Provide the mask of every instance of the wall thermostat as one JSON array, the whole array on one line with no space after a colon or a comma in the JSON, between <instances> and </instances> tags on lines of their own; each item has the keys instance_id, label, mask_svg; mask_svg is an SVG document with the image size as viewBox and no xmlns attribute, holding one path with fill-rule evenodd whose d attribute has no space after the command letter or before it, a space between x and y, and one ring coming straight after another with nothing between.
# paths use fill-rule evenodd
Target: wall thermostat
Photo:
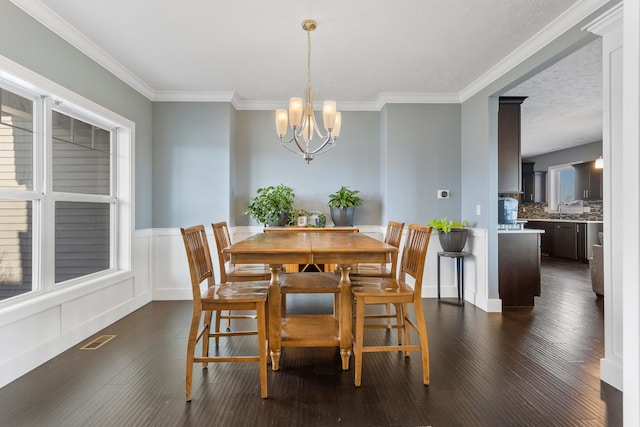
<instances>
[{"instance_id":1,"label":"wall thermostat","mask_svg":"<svg viewBox=\"0 0 640 427\"><path fill-rule=\"evenodd\" d=\"M449 197L449 190L437 190L437 198L440 199L448 199Z\"/></svg>"}]
</instances>

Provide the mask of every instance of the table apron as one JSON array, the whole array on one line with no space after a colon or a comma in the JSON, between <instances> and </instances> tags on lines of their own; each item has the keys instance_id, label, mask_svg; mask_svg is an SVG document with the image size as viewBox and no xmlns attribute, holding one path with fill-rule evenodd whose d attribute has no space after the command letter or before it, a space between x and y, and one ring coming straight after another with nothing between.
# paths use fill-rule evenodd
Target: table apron
<instances>
[{"instance_id":1,"label":"table apron","mask_svg":"<svg viewBox=\"0 0 640 427\"><path fill-rule=\"evenodd\" d=\"M312 257L312 264L345 264L368 263L379 263L381 264L390 262L391 255L388 253L345 253L335 252L323 254L314 253Z\"/></svg>"},{"instance_id":2,"label":"table apron","mask_svg":"<svg viewBox=\"0 0 640 427\"><path fill-rule=\"evenodd\" d=\"M251 253L231 253L231 263L236 264L313 264L313 257L310 253L305 254L293 253L294 254L258 253L253 254Z\"/></svg>"}]
</instances>

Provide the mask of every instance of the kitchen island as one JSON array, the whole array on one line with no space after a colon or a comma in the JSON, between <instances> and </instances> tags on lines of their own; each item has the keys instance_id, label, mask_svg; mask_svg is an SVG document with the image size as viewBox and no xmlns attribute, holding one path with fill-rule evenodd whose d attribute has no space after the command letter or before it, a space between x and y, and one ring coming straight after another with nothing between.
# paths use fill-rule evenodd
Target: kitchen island
<instances>
[{"instance_id":1,"label":"kitchen island","mask_svg":"<svg viewBox=\"0 0 640 427\"><path fill-rule=\"evenodd\" d=\"M525 307L534 305L534 296L540 296L540 237L545 231L533 229L525 229L521 230L498 230L498 260L499 294L503 307Z\"/></svg>"}]
</instances>

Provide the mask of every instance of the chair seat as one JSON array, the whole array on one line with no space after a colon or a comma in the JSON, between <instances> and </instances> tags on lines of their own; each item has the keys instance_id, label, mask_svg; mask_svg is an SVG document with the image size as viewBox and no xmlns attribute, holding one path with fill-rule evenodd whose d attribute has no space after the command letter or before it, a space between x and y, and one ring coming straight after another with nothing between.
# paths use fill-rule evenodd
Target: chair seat
<instances>
[{"instance_id":1,"label":"chair seat","mask_svg":"<svg viewBox=\"0 0 640 427\"><path fill-rule=\"evenodd\" d=\"M302 273L289 273L281 275L281 293L331 293L338 294L340 290L339 284L340 280L339 276L333 273L311 272L306 272Z\"/></svg>"},{"instance_id":2,"label":"chair seat","mask_svg":"<svg viewBox=\"0 0 640 427\"><path fill-rule=\"evenodd\" d=\"M386 298L393 296L401 297L405 296L412 300L414 291L413 288L403 281L387 278L365 278L352 281L351 290L354 297L374 297L378 296Z\"/></svg>"},{"instance_id":3,"label":"chair seat","mask_svg":"<svg viewBox=\"0 0 640 427\"><path fill-rule=\"evenodd\" d=\"M209 302L222 301L232 303L236 301L241 302L250 302L267 298L269 289L269 281L254 281L252 282L228 282L220 284L214 288L208 288L201 291L201 297L203 304Z\"/></svg>"},{"instance_id":4,"label":"chair seat","mask_svg":"<svg viewBox=\"0 0 640 427\"><path fill-rule=\"evenodd\" d=\"M231 264L226 270L227 281L242 281L242 279L251 280L268 280L271 274L269 266L262 264Z\"/></svg>"}]
</instances>

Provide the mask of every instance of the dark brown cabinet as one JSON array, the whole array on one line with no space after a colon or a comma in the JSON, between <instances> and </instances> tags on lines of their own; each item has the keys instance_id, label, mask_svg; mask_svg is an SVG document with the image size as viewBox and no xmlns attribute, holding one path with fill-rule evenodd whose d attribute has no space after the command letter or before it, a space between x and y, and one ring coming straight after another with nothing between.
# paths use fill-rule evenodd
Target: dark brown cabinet
<instances>
[{"instance_id":1,"label":"dark brown cabinet","mask_svg":"<svg viewBox=\"0 0 640 427\"><path fill-rule=\"evenodd\" d=\"M554 227L554 244L553 255L557 257L572 259L576 260L578 259L577 236L577 230L578 226L576 223L566 222L557 222Z\"/></svg>"},{"instance_id":2,"label":"dark brown cabinet","mask_svg":"<svg viewBox=\"0 0 640 427\"><path fill-rule=\"evenodd\" d=\"M541 203L546 202L546 172L534 171L534 162L522 162L522 197L521 201L526 202L532 202Z\"/></svg>"},{"instance_id":3,"label":"dark brown cabinet","mask_svg":"<svg viewBox=\"0 0 640 427\"><path fill-rule=\"evenodd\" d=\"M516 306L534 306L534 296L540 296L540 233L505 232L498 235L499 294L503 307Z\"/></svg>"},{"instance_id":4,"label":"dark brown cabinet","mask_svg":"<svg viewBox=\"0 0 640 427\"><path fill-rule=\"evenodd\" d=\"M541 254L551 256L559 257L587 262L592 255L592 245L598 242L598 232L602 230L602 223L594 222L575 222L529 221L525 225L526 228L543 230L546 232L540 236L540 246Z\"/></svg>"},{"instance_id":5,"label":"dark brown cabinet","mask_svg":"<svg viewBox=\"0 0 640 427\"><path fill-rule=\"evenodd\" d=\"M602 189L603 185L602 178L602 169L595 169L595 161L591 161L574 165L574 179L575 187L574 198L577 200L602 200Z\"/></svg>"},{"instance_id":6,"label":"dark brown cabinet","mask_svg":"<svg viewBox=\"0 0 640 427\"><path fill-rule=\"evenodd\" d=\"M536 229L545 231L540 236L540 250L542 255L550 256L553 254L554 240L554 222L538 221L530 221L525 224L525 228Z\"/></svg>"},{"instance_id":7,"label":"dark brown cabinet","mask_svg":"<svg viewBox=\"0 0 640 427\"><path fill-rule=\"evenodd\" d=\"M499 97L498 126L498 192L502 194L512 194L522 192L521 175L521 158L520 147L521 143L520 134L521 136L520 106L527 97Z\"/></svg>"}]
</instances>

